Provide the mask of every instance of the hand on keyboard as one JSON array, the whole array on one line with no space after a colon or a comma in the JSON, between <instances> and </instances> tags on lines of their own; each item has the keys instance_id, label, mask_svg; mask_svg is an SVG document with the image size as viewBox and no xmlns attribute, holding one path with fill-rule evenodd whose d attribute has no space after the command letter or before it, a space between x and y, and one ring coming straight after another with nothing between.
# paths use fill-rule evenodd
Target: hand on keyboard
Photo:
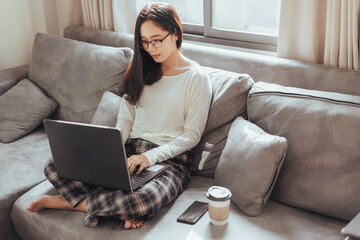
<instances>
[{"instance_id":1,"label":"hand on keyboard","mask_svg":"<svg viewBox=\"0 0 360 240\"><path fill-rule=\"evenodd\" d=\"M133 173L140 174L143 170L144 169L150 166L150 162L149 161L145 155L133 155L127 159L127 161L129 169L129 173L131 174Z\"/></svg>"},{"instance_id":2,"label":"hand on keyboard","mask_svg":"<svg viewBox=\"0 0 360 240\"><path fill-rule=\"evenodd\" d=\"M132 173L131 174L131 175L136 174L137 174L138 171L140 167L140 165L137 165L134 169Z\"/></svg>"}]
</instances>

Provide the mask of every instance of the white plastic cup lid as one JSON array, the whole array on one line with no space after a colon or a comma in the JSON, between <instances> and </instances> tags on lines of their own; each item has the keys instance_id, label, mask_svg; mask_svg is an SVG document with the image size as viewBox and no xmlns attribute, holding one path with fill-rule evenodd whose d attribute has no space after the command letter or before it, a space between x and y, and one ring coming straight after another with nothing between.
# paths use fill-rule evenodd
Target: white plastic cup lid
<instances>
[{"instance_id":1,"label":"white plastic cup lid","mask_svg":"<svg viewBox=\"0 0 360 240\"><path fill-rule=\"evenodd\" d=\"M214 201L224 201L230 199L232 195L229 189L219 186L213 186L208 189L207 196L208 199Z\"/></svg>"}]
</instances>

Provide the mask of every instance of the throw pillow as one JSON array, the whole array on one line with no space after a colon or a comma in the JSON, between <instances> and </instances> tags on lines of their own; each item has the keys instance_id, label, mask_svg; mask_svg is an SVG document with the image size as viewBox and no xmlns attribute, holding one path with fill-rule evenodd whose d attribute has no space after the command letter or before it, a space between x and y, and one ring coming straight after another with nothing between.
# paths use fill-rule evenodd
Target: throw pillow
<instances>
[{"instance_id":1,"label":"throw pillow","mask_svg":"<svg viewBox=\"0 0 360 240\"><path fill-rule=\"evenodd\" d=\"M360 183L360 153L359 149L360 143L360 97L351 95L289 87L261 82L257 82L249 93L248 104L248 112L249 120L270 134L283 136L287 139L289 146L281 172L271 197L286 204L346 220L350 220L358 214L360 207L360 188L356 183Z\"/></svg>"},{"instance_id":2,"label":"throw pillow","mask_svg":"<svg viewBox=\"0 0 360 240\"><path fill-rule=\"evenodd\" d=\"M29 78L59 103L59 108L55 113L54 118L71 121L89 123L93 116L104 92L108 90L114 92L116 87L123 79L124 73L132 57L132 50L129 48L119 48L97 45L59 37L47 34L38 33L35 38L33 49L32 60L30 65Z\"/></svg>"},{"instance_id":3,"label":"throw pillow","mask_svg":"<svg viewBox=\"0 0 360 240\"><path fill-rule=\"evenodd\" d=\"M0 141L6 143L14 141L30 132L42 123L43 119L47 118L56 108L57 104L54 100L46 96L46 94L38 87L28 79L24 79L5 93L0 96Z\"/></svg>"},{"instance_id":4,"label":"throw pillow","mask_svg":"<svg viewBox=\"0 0 360 240\"><path fill-rule=\"evenodd\" d=\"M240 116L247 118L246 108L247 102L247 96L254 82L250 76L246 74L241 74L213 68L203 67L203 68L209 75L212 88L212 102L210 107L209 114L205 129L201 141L193 150L193 174L205 176L214 177L215 169L221 153L226 143L226 138L232 122L236 117Z\"/></svg>"},{"instance_id":5,"label":"throw pillow","mask_svg":"<svg viewBox=\"0 0 360 240\"><path fill-rule=\"evenodd\" d=\"M117 122L117 117L122 99L121 97L111 92L107 91L106 90L103 95L100 102L98 107L92 119L91 124L108 126L111 127L115 127Z\"/></svg>"},{"instance_id":6,"label":"throw pillow","mask_svg":"<svg viewBox=\"0 0 360 240\"><path fill-rule=\"evenodd\" d=\"M205 135L228 123L233 121L236 117L240 116L247 118L246 108L247 102L247 95L254 83L253 79L247 74L243 74L207 67L203 67L204 71L209 74L210 81L212 88L212 100L209 112L209 116L206 125L203 135Z\"/></svg>"},{"instance_id":7,"label":"throw pillow","mask_svg":"<svg viewBox=\"0 0 360 240\"><path fill-rule=\"evenodd\" d=\"M215 176L215 184L226 187L232 192L232 200L243 212L250 216L256 216L260 214L268 199L271 193L276 181L285 157L287 148L287 140L283 137L270 135L257 126L240 117L235 120L231 126L225 147L218 163Z\"/></svg>"},{"instance_id":8,"label":"throw pillow","mask_svg":"<svg viewBox=\"0 0 360 240\"><path fill-rule=\"evenodd\" d=\"M196 175L210 177L214 177L216 168L221 154L226 144L227 138L232 122L230 122L217 129L202 137L200 141L197 145L193 150L193 157L196 161L196 168L193 168L193 173Z\"/></svg>"},{"instance_id":9,"label":"throw pillow","mask_svg":"<svg viewBox=\"0 0 360 240\"><path fill-rule=\"evenodd\" d=\"M17 84L20 81L28 77L29 68L29 64L25 64L27 65L22 65L20 66L7 69L0 71L0 96Z\"/></svg>"}]
</instances>

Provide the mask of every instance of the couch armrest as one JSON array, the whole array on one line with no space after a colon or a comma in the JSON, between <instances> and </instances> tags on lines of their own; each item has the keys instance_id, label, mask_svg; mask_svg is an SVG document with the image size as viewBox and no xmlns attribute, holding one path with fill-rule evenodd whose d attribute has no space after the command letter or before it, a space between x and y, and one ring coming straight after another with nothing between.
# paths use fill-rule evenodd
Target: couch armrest
<instances>
[{"instance_id":1,"label":"couch armrest","mask_svg":"<svg viewBox=\"0 0 360 240\"><path fill-rule=\"evenodd\" d=\"M7 69L0 71L0 95L1 95L11 88L11 87L15 85L21 80L28 77L30 64L25 64L27 65L23 65L16 67Z\"/></svg>"},{"instance_id":2,"label":"couch armrest","mask_svg":"<svg viewBox=\"0 0 360 240\"><path fill-rule=\"evenodd\" d=\"M360 211L355 218L352 219L341 231L342 235L344 235L345 236L347 240L360 240Z\"/></svg>"}]
</instances>

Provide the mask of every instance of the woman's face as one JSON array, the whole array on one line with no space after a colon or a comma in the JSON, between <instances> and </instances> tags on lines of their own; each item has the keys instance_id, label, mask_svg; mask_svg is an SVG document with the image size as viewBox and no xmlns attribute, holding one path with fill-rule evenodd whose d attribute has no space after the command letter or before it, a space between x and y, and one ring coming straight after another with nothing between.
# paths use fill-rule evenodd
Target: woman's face
<instances>
[{"instance_id":1,"label":"woman's face","mask_svg":"<svg viewBox=\"0 0 360 240\"><path fill-rule=\"evenodd\" d=\"M156 62L162 63L168 59L175 51L177 52L176 42L178 37L173 34L169 34L169 32L160 27L150 20L143 22L140 28L140 40L144 42L143 47ZM160 47L154 46L159 43L161 41ZM148 44L148 49L147 47Z\"/></svg>"}]
</instances>

